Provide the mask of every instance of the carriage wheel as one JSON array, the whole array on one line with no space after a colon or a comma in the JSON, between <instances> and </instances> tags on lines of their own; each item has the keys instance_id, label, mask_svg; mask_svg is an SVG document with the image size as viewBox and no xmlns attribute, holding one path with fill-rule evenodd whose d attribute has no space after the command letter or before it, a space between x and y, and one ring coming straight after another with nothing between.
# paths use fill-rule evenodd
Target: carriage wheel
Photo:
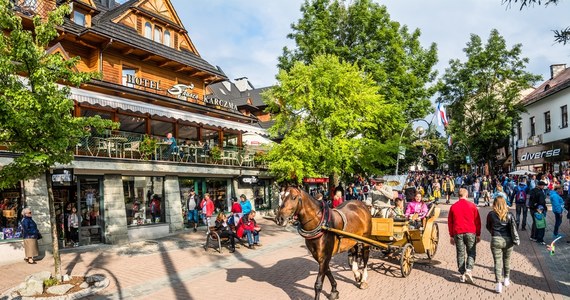
<instances>
[{"instance_id":1,"label":"carriage wheel","mask_svg":"<svg viewBox=\"0 0 570 300\"><path fill-rule=\"evenodd\" d=\"M438 224L434 223L432 228L429 247L426 252L429 259L433 259L437 251L439 239L439 233Z\"/></svg>"},{"instance_id":2,"label":"carriage wheel","mask_svg":"<svg viewBox=\"0 0 570 300\"><path fill-rule=\"evenodd\" d=\"M407 243L408 244L405 244L401 251L400 262L402 277L406 277L411 273L413 266L413 256L414 252L413 248L411 244Z\"/></svg>"}]
</instances>

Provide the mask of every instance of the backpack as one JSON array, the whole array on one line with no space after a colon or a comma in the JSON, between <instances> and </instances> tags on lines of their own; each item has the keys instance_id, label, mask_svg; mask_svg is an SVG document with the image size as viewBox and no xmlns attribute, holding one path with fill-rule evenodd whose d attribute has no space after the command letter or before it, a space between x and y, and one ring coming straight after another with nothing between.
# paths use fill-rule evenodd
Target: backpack
<instances>
[{"instance_id":1,"label":"backpack","mask_svg":"<svg viewBox=\"0 0 570 300\"><path fill-rule=\"evenodd\" d=\"M526 196L527 198L526 191L523 189L519 189L516 194L516 199L515 199L517 204L522 204L526 203Z\"/></svg>"}]
</instances>

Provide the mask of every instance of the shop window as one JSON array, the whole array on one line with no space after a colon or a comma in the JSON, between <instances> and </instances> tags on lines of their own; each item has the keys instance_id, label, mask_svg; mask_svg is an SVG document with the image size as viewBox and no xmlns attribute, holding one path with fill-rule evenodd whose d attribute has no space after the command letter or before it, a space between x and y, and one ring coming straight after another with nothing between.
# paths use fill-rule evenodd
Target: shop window
<instances>
[{"instance_id":1,"label":"shop window","mask_svg":"<svg viewBox=\"0 0 570 300\"><path fill-rule=\"evenodd\" d=\"M132 83L128 83L128 78L129 76L134 77L136 76L136 72L137 70L135 69L123 66L122 71L122 84L125 86L133 88L136 86Z\"/></svg>"},{"instance_id":2,"label":"shop window","mask_svg":"<svg viewBox=\"0 0 570 300\"><path fill-rule=\"evenodd\" d=\"M162 177L147 177L123 176L123 188L127 222L128 226L135 226L159 223L164 223L165 210L164 193L164 181Z\"/></svg>"},{"instance_id":3,"label":"shop window","mask_svg":"<svg viewBox=\"0 0 570 300\"><path fill-rule=\"evenodd\" d=\"M154 41L160 43L162 43L162 29L160 27L156 26L154 28Z\"/></svg>"},{"instance_id":4,"label":"shop window","mask_svg":"<svg viewBox=\"0 0 570 300\"><path fill-rule=\"evenodd\" d=\"M75 10L73 13L73 21L78 25L82 26L86 26L86 15L82 12Z\"/></svg>"},{"instance_id":5,"label":"shop window","mask_svg":"<svg viewBox=\"0 0 570 300\"><path fill-rule=\"evenodd\" d=\"M0 241L3 240L17 239L21 237L19 232L17 232L18 222L22 219L21 213L23 206L21 189L19 186L11 189L0 190L1 199L0 202Z\"/></svg>"},{"instance_id":6,"label":"shop window","mask_svg":"<svg viewBox=\"0 0 570 300\"><path fill-rule=\"evenodd\" d=\"M145 30L144 34L145 38L151 39L152 41L152 25L148 22L146 22L145 25Z\"/></svg>"},{"instance_id":7,"label":"shop window","mask_svg":"<svg viewBox=\"0 0 570 300\"><path fill-rule=\"evenodd\" d=\"M230 201L227 195L228 185L228 179L206 179L206 190L210 195L210 197L213 201L217 212L228 211L228 206L229 208L228 202ZM201 200L204 195L199 195Z\"/></svg>"},{"instance_id":8,"label":"shop window","mask_svg":"<svg viewBox=\"0 0 570 300\"><path fill-rule=\"evenodd\" d=\"M171 45L171 39L170 32L169 30L165 30L164 35L164 45L168 46L169 48Z\"/></svg>"}]
</instances>

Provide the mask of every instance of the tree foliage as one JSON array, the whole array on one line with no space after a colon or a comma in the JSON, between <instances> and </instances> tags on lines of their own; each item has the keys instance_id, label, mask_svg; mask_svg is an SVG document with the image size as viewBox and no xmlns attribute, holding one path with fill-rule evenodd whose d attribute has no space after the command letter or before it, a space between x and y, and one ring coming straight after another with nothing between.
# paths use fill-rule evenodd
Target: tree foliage
<instances>
[{"instance_id":1,"label":"tree foliage","mask_svg":"<svg viewBox=\"0 0 570 300\"><path fill-rule=\"evenodd\" d=\"M362 135L364 131L375 129L380 122L387 128L395 127L396 118L392 118L390 112L397 109L396 105L388 104L378 92L378 87L368 74L361 72L357 65L341 61L333 55L321 55L314 58L311 64L297 62L289 71L281 70L277 77L279 84L271 89L265 96L269 101L270 110L276 112L274 116L275 124L270 130L273 135L284 135L283 141L272 148L269 154L270 170L278 180L295 180L299 182L305 177L349 173L353 172L365 146L371 142L367 137Z\"/></svg>"},{"instance_id":2,"label":"tree foliage","mask_svg":"<svg viewBox=\"0 0 570 300\"><path fill-rule=\"evenodd\" d=\"M75 118L72 114L74 103L69 97L70 89L64 85L78 85L91 79L95 74L79 72L74 68L79 58L65 60L60 54L45 52L49 42L58 36L56 28L62 24L64 16L70 12L69 6L60 6L43 19L38 16L33 17L33 29L23 28L21 17L15 14L12 5L12 1L0 0L0 39L0 143L15 154L12 162L0 169L0 188L13 187L18 181L45 175L48 184L49 206L57 274L59 265L58 241L49 173L50 168L57 164L69 164L73 159L73 149L81 137L88 135L87 127L100 128L114 126L111 122L102 120L98 117L84 118Z\"/></svg>"},{"instance_id":3,"label":"tree foliage","mask_svg":"<svg viewBox=\"0 0 570 300\"><path fill-rule=\"evenodd\" d=\"M510 7L513 2L521 4L520 8L521 10L526 7L534 6L536 4L540 5L544 4L546 6L553 4L558 4L559 0L502 0L503 4L506 4ZM565 44L570 43L570 26L562 29L557 29L553 30L555 42Z\"/></svg>"},{"instance_id":4,"label":"tree foliage","mask_svg":"<svg viewBox=\"0 0 570 300\"><path fill-rule=\"evenodd\" d=\"M279 59L279 69L290 70L297 60L309 65L318 54L333 54L350 63L355 63L378 84L380 93L384 96L387 103L400 105L407 120L424 117L431 108L430 98L435 91L426 86L435 79L436 73L433 68L437 61L437 53L435 43L425 50L419 43L420 30L409 31L407 27L391 20L386 8L369 0L357 0L347 3L341 0L306 0L301 9L303 16L292 26L293 32L287 36L296 42L297 49L284 48L283 54Z\"/></svg>"},{"instance_id":5,"label":"tree foliage","mask_svg":"<svg viewBox=\"0 0 570 300\"><path fill-rule=\"evenodd\" d=\"M464 63L457 59L452 60L443 77L438 100L448 104L448 115L451 120L448 131L453 137L453 141L461 141L470 147L475 160L488 160L495 156L497 148L508 146L508 138L512 132L513 126L520 118L519 114L525 110L520 101L522 91L532 86L541 77L524 71L529 59L521 57L523 48L519 43L508 49L504 39L497 30L492 30L485 45L479 36L473 34L464 49L467 59Z\"/></svg>"}]
</instances>

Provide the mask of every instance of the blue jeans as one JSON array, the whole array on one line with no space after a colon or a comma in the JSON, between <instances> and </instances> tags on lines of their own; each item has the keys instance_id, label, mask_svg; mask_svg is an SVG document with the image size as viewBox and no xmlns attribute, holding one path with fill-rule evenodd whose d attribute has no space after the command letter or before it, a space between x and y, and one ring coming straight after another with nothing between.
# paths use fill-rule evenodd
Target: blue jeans
<instances>
[{"instance_id":1,"label":"blue jeans","mask_svg":"<svg viewBox=\"0 0 570 300\"><path fill-rule=\"evenodd\" d=\"M520 203L516 203L516 221L517 227L520 225L522 229L525 229L527 220L528 211L528 207L524 203L518 204ZM520 217L520 216L522 212L522 223Z\"/></svg>"},{"instance_id":2,"label":"blue jeans","mask_svg":"<svg viewBox=\"0 0 570 300\"><path fill-rule=\"evenodd\" d=\"M244 230L244 234L246 235L248 242L249 245L258 244L259 242L259 232L257 231Z\"/></svg>"},{"instance_id":3,"label":"blue jeans","mask_svg":"<svg viewBox=\"0 0 570 300\"><path fill-rule=\"evenodd\" d=\"M459 270L460 274L464 274L468 270L473 270L475 262L476 254L476 235L472 233L466 233L462 234L458 234L454 236L456 250L458 270Z\"/></svg>"},{"instance_id":4,"label":"blue jeans","mask_svg":"<svg viewBox=\"0 0 570 300\"><path fill-rule=\"evenodd\" d=\"M195 210L191 210L187 211L187 216L188 224L192 223L196 226L198 223L198 219L199 211Z\"/></svg>"},{"instance_id":5,"label":"blue jeans","mask_svg":"<svg viewBox=\"0 0 570 300\"><path fill-rule=\"evenodd\" d=\"M555 217L555 222L554 226L553 235L557 236L559 232L559 228L562 222L562 213L554 213Z\"/></svg>"},{"instance_id":6,"label":"blue jeans","mask_svg":"<svg viewBox=\"0 0 570 300\"><path fill-rule=\"evenodd\" d=\"M476 205L480 204L479 203L480 192L476 191L474 191L473 194L474 200L474 204Z\"/></svg>"}]
</instances>

